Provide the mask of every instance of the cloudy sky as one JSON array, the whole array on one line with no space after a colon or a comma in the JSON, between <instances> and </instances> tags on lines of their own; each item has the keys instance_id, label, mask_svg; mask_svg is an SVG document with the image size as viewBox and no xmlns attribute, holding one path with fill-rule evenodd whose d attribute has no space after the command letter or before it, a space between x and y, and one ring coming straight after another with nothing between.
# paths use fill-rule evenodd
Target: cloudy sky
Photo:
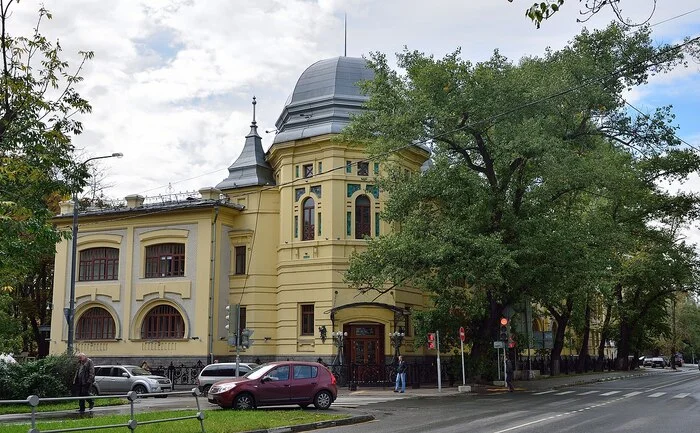
<instances>
[{"instance_id":1,"label":"cloudy sky","mask_svg":"<svg viewBox=\"0 0 700 433\"><path fill-rule=\"evenodd\" d=\"M272 128L300 74L315 61L343 54L343 16L348 13L347 54L358 57L373 51L385 52L391 57L405 46L441 57L461 46L463 57L475 62L488 58L495 48L513 60L525 55L542 54L546 47L560 48L584 27L603 28L613 18L610 12L598 14L585 24L577 23L579 1L567 0L562 11L538 30L523 14L532 0L437 0L427 1L385 0L132 0L101 1L89 0L24 0L14 7L8 30L14 35L31 33L41 3L53 13L53 19L43 24L42 31L51 40L60 39L66 58L77 64L78 50L93 50L96 57L86 66L78 91L92 103L93 113L82 118L86 131L74 141L87 157L122 151L124 158L104 160L100 166L107 175L107 183L114 185L106 194L117 199L135 193L150 196L213 186L226 177L228 167L239 154L251 121L251 97L256 95L259 131ZM674 104L680 129L679 136L700 147L700 65L691 62L690 67L659 78L630 94L630 101L646 112L664 104ZM700 36L700 12L697 0L659 0L652 21L655 40L660 43L680 42L686 36ZM625 15L634 21L643 21L651 11L653 0L622 0ZM272 145L273 135L262 133L265 149Z\"/></svg>"}]
</instances>

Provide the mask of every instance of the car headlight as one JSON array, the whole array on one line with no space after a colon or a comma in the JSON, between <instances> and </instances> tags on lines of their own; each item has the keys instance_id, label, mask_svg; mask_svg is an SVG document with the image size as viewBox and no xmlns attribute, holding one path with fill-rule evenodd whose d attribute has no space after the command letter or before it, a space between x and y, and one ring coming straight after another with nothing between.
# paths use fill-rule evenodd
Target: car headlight
<instances>
[{"instance_id":1,"label":"car headlight","mask_svg":"<svg viewBox=\"0 0 700 433\"><path fill-rule=\"evenodd\" d=\"M221 384L217 386L217 390L216 391L217 393L221 393L229 391L234 388L235 388L236 384L237 383L224 383L226 384Z\"/></svg>"}]
</instances>

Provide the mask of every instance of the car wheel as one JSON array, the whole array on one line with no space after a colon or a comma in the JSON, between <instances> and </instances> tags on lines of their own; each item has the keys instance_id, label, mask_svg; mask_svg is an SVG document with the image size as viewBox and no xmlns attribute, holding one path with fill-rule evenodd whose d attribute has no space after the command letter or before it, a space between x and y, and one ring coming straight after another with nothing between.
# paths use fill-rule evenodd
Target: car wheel
<instances>
[{"instance_id":1,"label":"car wheel","mask_svg":"<svg viewBox=\"0 0 700 433\"><path fill-rule=\"evenodd\" d=\"M205 397L207 395L211 387L211 385L207 385L203 387L202 393Z\"/></svg>"},{"instance_id":2,"label":"car wheel","mask_svg":"<svg viewBox=\"0 0 700 433\"><path fill-rule=\"evenodd\" d=\"M254 399L252 395L248 393L241 393L236 397L234 401L233 408L239 410L245 410L254 409L255 405Z\"/></svg>"},{"instance_id":3,"label":"car wheel","mask_svg":"<svg viewBox=\"0 0 700 433\"><path fill-rule=\"evenodd\" d=\"M301 409L305 409L310 405L308 404L304 403L306 404L299 404L299 405Z\"/></svg>"},{"instance_id":4,"label":"car wheel","mask_svg":"<svg viewBox=\"0 0 700 433\"><path fill-rule=\"evenodd\" d=\"M323 410L327 409L331 406L332 400L332 395L327 391L321 391L314 397L314 406L318 409L323 409Z\"/></svg>"},{"instance_id":5,"label":"car wheel","mask_svg":"<svg viewBox=\"0 0 700 433\"><path fill-rule=\"evenodd\" d=\"M135 392L138 394L145 394L148 392L146 388L142 385L139 384L134 387L133 390Z\"/></svg>"}]
</instances>

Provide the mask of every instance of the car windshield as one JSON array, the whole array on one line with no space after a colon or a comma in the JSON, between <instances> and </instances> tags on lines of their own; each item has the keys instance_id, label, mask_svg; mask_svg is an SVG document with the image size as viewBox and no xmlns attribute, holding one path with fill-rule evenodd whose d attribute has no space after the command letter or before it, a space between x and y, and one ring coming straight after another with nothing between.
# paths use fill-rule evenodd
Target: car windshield
<instances>
[{"instance_id":1,"label":"car windshield","mask_svg":"<svg viewBox=\"0 0 700 433\"><path fill-rule=\"evenodd\" d=\"M153 374L148 371L139 367L135 367L130 369L131 374L135 376L149 376Z\"/></svg>"},{"instance_id":2,"label":"car windshield","mask_svg":"<svg viewBox=\"0 0 700 433\"><path fill-rule=\"evenodd\" d=\"M269 371L274 367L277 365L275 364L266 364L259 366L254 369L243 376L250 379L257 379L261 378Z\"/></svg>"}]
</instances>

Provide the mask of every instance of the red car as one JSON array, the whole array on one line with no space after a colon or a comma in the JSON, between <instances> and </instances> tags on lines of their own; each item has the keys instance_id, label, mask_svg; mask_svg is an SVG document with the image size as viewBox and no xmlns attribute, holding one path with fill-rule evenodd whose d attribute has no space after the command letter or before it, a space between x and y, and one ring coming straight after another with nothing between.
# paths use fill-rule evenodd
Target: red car
<instances>
[{"instance_id":1,"label":"red car","mask_svg":"<svg viewBox=\"0 0 700 433\"><path fill-rule=\"evenodd\" d=\"M219 381L213 384L208 393L208 401L223 408L250 409L261 406L284 405L296 404L304 408L312 404L318 409L328 409L337 397L337 390L336 379L329 369L323 365L315 362L286 361L266 363L241 377Z\"/></svg>"}]
</instances>

